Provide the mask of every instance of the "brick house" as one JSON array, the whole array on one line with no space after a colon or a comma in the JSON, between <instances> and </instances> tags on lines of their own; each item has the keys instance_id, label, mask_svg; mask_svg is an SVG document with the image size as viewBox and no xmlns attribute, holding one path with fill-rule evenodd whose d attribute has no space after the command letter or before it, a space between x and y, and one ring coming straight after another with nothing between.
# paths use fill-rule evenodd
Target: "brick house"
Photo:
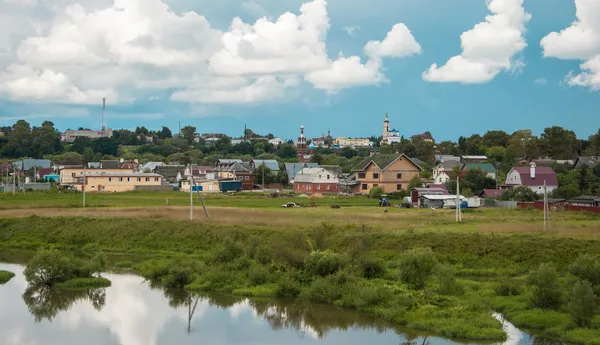
<instances>
[{"instance_id":1,"label":"brick house","mask_svg":"<svg viewBox=\"0 0 600 345\"><path fill-rule=\"evenodd\" d=\"M251 167L249 163L239 162L236 161L228 165L223 163L217 167L212 171L217 179L229 179L238 180L242 181L242 190L252 190L254 186L254 174Z\"/></svg>"},{"instance_id":2,"label":"brick house","mask_svg":"<svg viewBox=\"0 0 600 345\"><path fill-rule=\"evenodd\" d=\"M298 172L294 178L294 191L297 193L323 193L321 194L332 193L337 194L339 190L339 179L337 174L327 169L318 167L316 168L305 168Z\"/></svg>"},{"instance_id":3,"label":"brick house","mask_svg":"<svg viewBox=\"0 0 600 345\"><path fill-rule=\"evenodd\" d=\"M385 193L389 193L398 191L405 190L410 182L414 177L418 177L423 169L405 154L375 154L365 159L352 169L356 176L358 190L353 190L353 192L368 194L373 187L381 187Z\"/></svg>"}]
</instances>

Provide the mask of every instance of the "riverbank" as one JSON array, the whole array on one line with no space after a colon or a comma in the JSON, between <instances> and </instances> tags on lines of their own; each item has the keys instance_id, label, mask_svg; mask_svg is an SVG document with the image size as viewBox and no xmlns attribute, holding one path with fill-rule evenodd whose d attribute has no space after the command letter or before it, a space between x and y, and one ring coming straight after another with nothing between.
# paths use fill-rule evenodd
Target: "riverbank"
<instances>
[{"instance_id":1,"label":"riverbank","mask_svg":"<svg viewBox=\"0 0 600 345\"><path fill-rule=\"evenodd\" d=\"M78 254L89 243L96 243L107 255L109 266L121 268L134 267L135 271L166 286L185 287L190 290L214 291L249 296L288 296L365 311L396 323L412 328L433 331L442 336L469 339L503 340L506 336L499 321L489 314L491 310L503 311L511 322L582 344L599 344L600 338L595 322L589 327L581 327L572 322L567 310L569 265L582 254L600 255L600 243L594 234L600 229L600 218L584 214L555 215L556 223L581 229L582 233L551 233L477 230L496 223L510 227L529 223L539 215L534 211L477 211L465 214L466 223L457 225L450 221L451 214L432 215L429 210L392 210L385 214L347 208L343 210L310 210L310 219L293 226L291 222L305 214L305 210L263 210L272 214L273 222L268 218L244 222L244 213L231 212L229 221L194 222L152 218L21 217L0 219L0 243L6 249L34 250L41 246L48 246ZM545 262L552 263L561 273L565 303L555 310L538 310L529 303L533 289L526 281L529 272ZM405 252L415 248L432 248L436 264L421 287L401 278L407 270ZM348 215L365 222L345 221L337 211L347 211ZM514 289L508 294L501 288L506 281L514 282ZM558 326L552 323L557 314L563 321ZM278 221L291 216L292 221ZM332 221L323 223L324 218Z\"/></svg>"},{"instance_id":2,"label":"riverbank","mask_svg":"<svg viewBox=\"0 0 600 345\"><path fill-rule=\"evenodd\" d=\"M11 280L15 275L13 272L8 271L4 270L0 270L0 285L4 284Z\"/></svg>"}]
</instances>

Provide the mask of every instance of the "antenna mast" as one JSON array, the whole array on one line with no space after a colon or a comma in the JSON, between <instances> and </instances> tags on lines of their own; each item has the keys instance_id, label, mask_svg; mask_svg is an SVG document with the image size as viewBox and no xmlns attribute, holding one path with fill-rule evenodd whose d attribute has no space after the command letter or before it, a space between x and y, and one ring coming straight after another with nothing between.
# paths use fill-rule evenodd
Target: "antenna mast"
<instances>
[{"instance_id":1,"label":"antenna mast","mask_svg":"<svg viewBox=\"0 0 600 345\"><path fill-rule=\"evenodd\" d=\"M105 114L106 98L102 98L103 105L102 106L102 131L104 136L106 134L104 133L106 128L105 125Z\"/></svg>"}]
</instances>

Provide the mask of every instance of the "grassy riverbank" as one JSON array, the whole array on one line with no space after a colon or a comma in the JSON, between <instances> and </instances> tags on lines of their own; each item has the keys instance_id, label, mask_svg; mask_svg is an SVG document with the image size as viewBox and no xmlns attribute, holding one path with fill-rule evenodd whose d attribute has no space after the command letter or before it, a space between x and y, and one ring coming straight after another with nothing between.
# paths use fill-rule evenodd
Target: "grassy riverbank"
<instances>
[{"instance_id":1,"label":"grassy riverbank","mask_svg":"<svg viewBox=\"0 0 600 345\"><path fill-rule=\"evenodd\" d=\"M390 209L385 215L379 208L349 207L340 209L320 208L282 210L274 206L263 210L236 208L210 209L215 216L211 222L176 221L166 212L163 217L106 218L116 210L107 209L106 217L100 210L94 218L72 214L68 217L25 217L0 219L0 252L9 253L15 249L34 251L41 246L57 248L78 255L85 255L85 247L94 242L106 254L109 265L121 269L132 267L139 273L168 287L185 287L190 290L214 291L250 296L278 296L295 297L364 311L412 328L433 331L440 335L456 338L502 340L505 336L500 323L489 314L490 310L498 310L519 325L583 344L600 344L600 334L596 331L600 318L595 316L590 325L577 325L569 315L570 295L569 288L574 280L569 267L582 253L600 257L600 216L575 213L557 213L553 215L553 233L541 233L537 223L540 213L536 211L477 210L465 212L465 223L458 225L452 222L452 212ZM531 301L536 288L526 278L543 263L551 263L558 271L562 302L551 310L539 310ZM432 248L434 256L430 270L421 285L405 273L414 268L405 253L414 248ZM506 287L507 280L515 284Z\"/></svg>"},{"instance_id":2,"label":"grassy riverbank","mask_svg":"<svg viewBox=\"0 0 600 345\"><path fill-rule=\"evenodd\" d=\"M0 285L2 285L6 283L16 275L12 272L3 270L0 270Z\"/></svg>"}]
</instances>

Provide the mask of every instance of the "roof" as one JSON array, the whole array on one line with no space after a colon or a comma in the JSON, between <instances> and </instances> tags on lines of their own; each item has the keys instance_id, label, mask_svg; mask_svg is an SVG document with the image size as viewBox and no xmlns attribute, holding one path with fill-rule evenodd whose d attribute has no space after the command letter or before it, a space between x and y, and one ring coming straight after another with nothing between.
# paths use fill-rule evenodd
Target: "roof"
<instances>
[{"instance_id":1,"label":"roof","mask_svg":"<svg viewBox=\"0 0 600 345\"><path fill-rule=\"evenodd\" d=\"M242 163L242 160L240 159L218 159L217 162L217 164L232 164L237 162Z\"/></svg>"},{"instance_id":2,"label":"roof","mask_svg":"<svg viewBox=\"0 0 600 345\"><path fill-rule=\"evenodd\" d=\"M148 173L122 172L124 173L116 172L86 172L85 176L90 177L102 176L115 177L162 177L162 175L154 173Z\"/></svg>"},{"instance_id":3,"label":"roof","mask_svg":"<svg viewBox=\"0 0 600 345\"><path fill-rule=\"evenodd\" d=\"M411 162L412 161L416 164L420 166L422 166L426 164L425 162L419 159L414 157L410 157Z\"/></svg>"},{"instance_id":4,"label":"roof","mask_svg":"<svg viewBox=\"0 0 600 345\"><path fill-rule=\"evenodd\" d=\"M454 200L456 199L456 195L422 195L422 197L431 200ZM465 200L465 197L461 195L459 196L461 200Z\"/></svg>"},{"instance_id":5,"label":"roof","mask_svg":"<svg viewBox=\"0 0 600 345\"><path fill-rule=\"evenodd\" d=\"M143 165L140 169L142 171L148 170L153 171L157 166L161 166L166 164L162 162L147 162L147 163Z\"/></svg>"},{"instance_id":6,"label":"roof","mask_svg":"<svg viewBox=\"0 0 600 345\"><path fill-rule=\"evenodd\" d=\"M341 176L342 172L342 168L340 166L336 165L320 165L317 167L323 168L335 174L335 176Z\"/></svg>"},{"instance_id":7,"label":"roof","mask_svg":"<svg viewBox=\"0 0 600 345\"><path fill-rule=\"evenodd\" d=\"M186 167L182 165L162 165L160 166L155 167L154 172L154 173L159 174L165 177L167 180L172 181L176 181L178 173L183 169Z\"/></svg>"},{"instance_id":8,"label":"roof","mask_svg":"<svg viewBox=\"0 0 600 345\"><path fill-rule=\"evenodd\" d=\"M278 161L276 160L267 160L255 159L251 162L253 163L255 168L257 168L263 164L272 171L278 171L280 170Z\"/></svg>"},{"instance_id":9,"label":"roof","mask_svg":"<svg viewBox=\"0 0 600 345\"><path fill-rule=\"evenodd\" d=\"M191 166L191 172L193 176L199 176L204 174L204 172L209 172L214 170L216 168L212 166Z\"/></svg>"},{"instance_id":10,"label":"roof","mask_svg":"<svg viewBox=\"0 0 600 345\"><path fill-rule=\"evenodd\" d=\"M570 201L600 201L600 196L589 196L583 195L571 199Z\"/></svg>"},{"instance_id":11,"label":"roof","mask_svg":"<svg viewBox=\"0 0 600 345\"><path fill-rule=\"evenodd\" d=\"M533 180L530 175L530 167L526 166L521 166L519 167L513 167L512 171L513 170L517 171L520 175L521 179L521 184L524 186L539 186L543 185L545 180L547 186L558 186L558 180L556 174L551 167L535 167L535 177Z\"/></svg>"},{"instance_id":12,"label":"roof","mask_svg":"<svg viewBox=\"0 0 600 345\"><path fill-rule=\"evenodd\" d=\"M504 191L505 190L493 189L483 189L481 193L479 195L485 194L487 198L488 197L495 198L495 197L499 197Z\"/></svg>"},{"instance_id":13,"label":"roof","mask_svg":"<svg viewBox=\"0 0 600 345\"><path fill-rule=\"evenodd\" d=\"M431 134L424 132L426 133L417 134L412 137L419 137L425 139L433 140L433 136L432 138Z\"/></svg>"},{"instance_id":14,"label":"roof","mask_svg":"<svg viewBox=\"0 0 600 345\"><path fill-rule=\"evenodd\" d=\"M463 167L464 170L465 168L468 170L479 168L482 171L490 173L496 173L497 171L493 164L489 163L465 163Z\"/></svg>"},{"instance_id":15,"label":"roof","mask_svg":"<svg viewBox=\"0 0 600 345\"><path fill-rule=\"evenodd\" d=\"M488 158L487 156L483 155L463 155L461 158L464 160L487 160Z\"/></svg>"},{"instance_id":16,"label":"roof","mask_svg":"<svg viewBox=\"0 0 600 345\"><path fill-rule=\"evenodd\" d=\"M377 154L366 158L354 167L351 171L364 171L372 161L379 169L383 170L396 160L401 157L405 158L411 161L419 170L424 170L420 166L404 154L396 155L398 154Z\"/></svg>"},{"instance_id":17,"label":"roof","mask_svg":"<svg viewBox=\"0 0 600 345\"><path fill-rule=\"evenodd\" d=\"M320 180L319 175L325 175L329 174L331 179L332 183L337 183L338 179L336 174L328 169L320 167L316 168L305 168L298 172L294 178L294 182L306 182L308 183Z\"/></svg>"},{"instance_id":18,"label":"roof","mask_svg":"<svg viewBox=\"0 0 600 345\"><path fill-rule=\"evenodd\" d=\"M429 184L427 188L436 189L441 189L445 191L447 194L447 189L446 185L442 184Z\"/></svg>"},{"instance_id":19,"label":"roof","mask_svg":"<svg viewBox=\"0 0 600 345\"><path fill-rule=\"evenodd\" d=\"M53 168L39 168L37 171L37 172L41 179L42 178L47 175L55 173Z\"/></svg>"},{"instance_id":20,"label":"roof","mask_svg":"<svg viewBox=\"0 0 600 345\"><path fill-rule=\"evenodd\" d=\"M440 164L444 171L449 170L447 171L452 171L455 166L460 165L459 161L445 161L441 163Z\"/></svg>"},{"instance_id":21,"label":"roof","mask_svg":"<svg viewBox=\"0 0 600 345\"><path fill-rule=\"evenodd\" d=\"M224 166L218 167L213 171L232 172L236 173L245 172L251 172L252 170L248 163L240 162L236 162L232 164L227 166Z\"/></svg>"},{"instance_id":22,"label":"roof","mask_svg":"<svg viewBox=\"0 0 600 345\"><path fill-rule=\"evenodd\" d=\"M566 199L556 198L547 198L548 203L559 203L566 202ZM542 199L540 199L535 201L537 203L542 203L545 201Z\"/></svg>"},{"instance_id":23,"label":"roof","mask_svg":"<svg viewBox=\"0 0 600 345\"><path fill-rule=\"evenodd\" d=\"M415 190L419 192L419 194L423 193L424 192L433 192L446 194L448 193L445 188L433 188L429 187L427 188L416 188L412 189Z\"/></svg>"},{"instance_id":24,"label":"roof","mask_svg":"<svg viewBox=\"0 0 600 345\"><path fill-rule=\"evenodd\" d=\"M581 165L586 165L589 167L587 168L592 168L599 164L600 162L600 156L582 156L578 157L575 163L575 167L577 168L583 166Z\"/></svg>"},{"instance_id":25,"label":"roof","mask_svg":"<svg viewBox=\"0 0 600 345\"><path fill-rule=\"evenodd\" d=\"M319 163L285 163L285 171L287 174L289 178L293 178L299 171L306 167L312 168L320 166L317 164Z\"/></svg>"},{"instance_id":26,"label":"roof","mask_svg":"<svg viewBox=\"0 0 600 345\"><path fill-rule=\"evenodd\" d=\"M40 168L50 168L52 164L53 163L49 160L45 159L20 159L13 162L13 166L14 166L16 170L24 170L26 171L31 169L35 167Z\"/></svg>"},{"instance_id":27,"label":"roof","mask_svg":"<svg viewBox=\"0 0 600 345\"><path fill-rule=\"evenodd\" d=\"M100 163L101 167L105 169L117 169L120 167L119 160L101 160Z\"/></svg>"},{"instance_id":28,"label":"roof","mask_svg":"<svg viewBox=\"0 0 600 345\"><path fill-rule=\"evenodd\" d=\"M460 161L460 157L452 155L435 155L435 159L441 162L452 161Z\"/></svg>"},{"instance_id":29,"label":"roof","mask_svg":"<svg viewBox=\"0 0 600 345\"><path fill-rule=\"evenodd\" d=\"M87 165L88 168L99 168L101 167L101 163L99 162L88 162Z\"/></svg>"}]
</instances>

